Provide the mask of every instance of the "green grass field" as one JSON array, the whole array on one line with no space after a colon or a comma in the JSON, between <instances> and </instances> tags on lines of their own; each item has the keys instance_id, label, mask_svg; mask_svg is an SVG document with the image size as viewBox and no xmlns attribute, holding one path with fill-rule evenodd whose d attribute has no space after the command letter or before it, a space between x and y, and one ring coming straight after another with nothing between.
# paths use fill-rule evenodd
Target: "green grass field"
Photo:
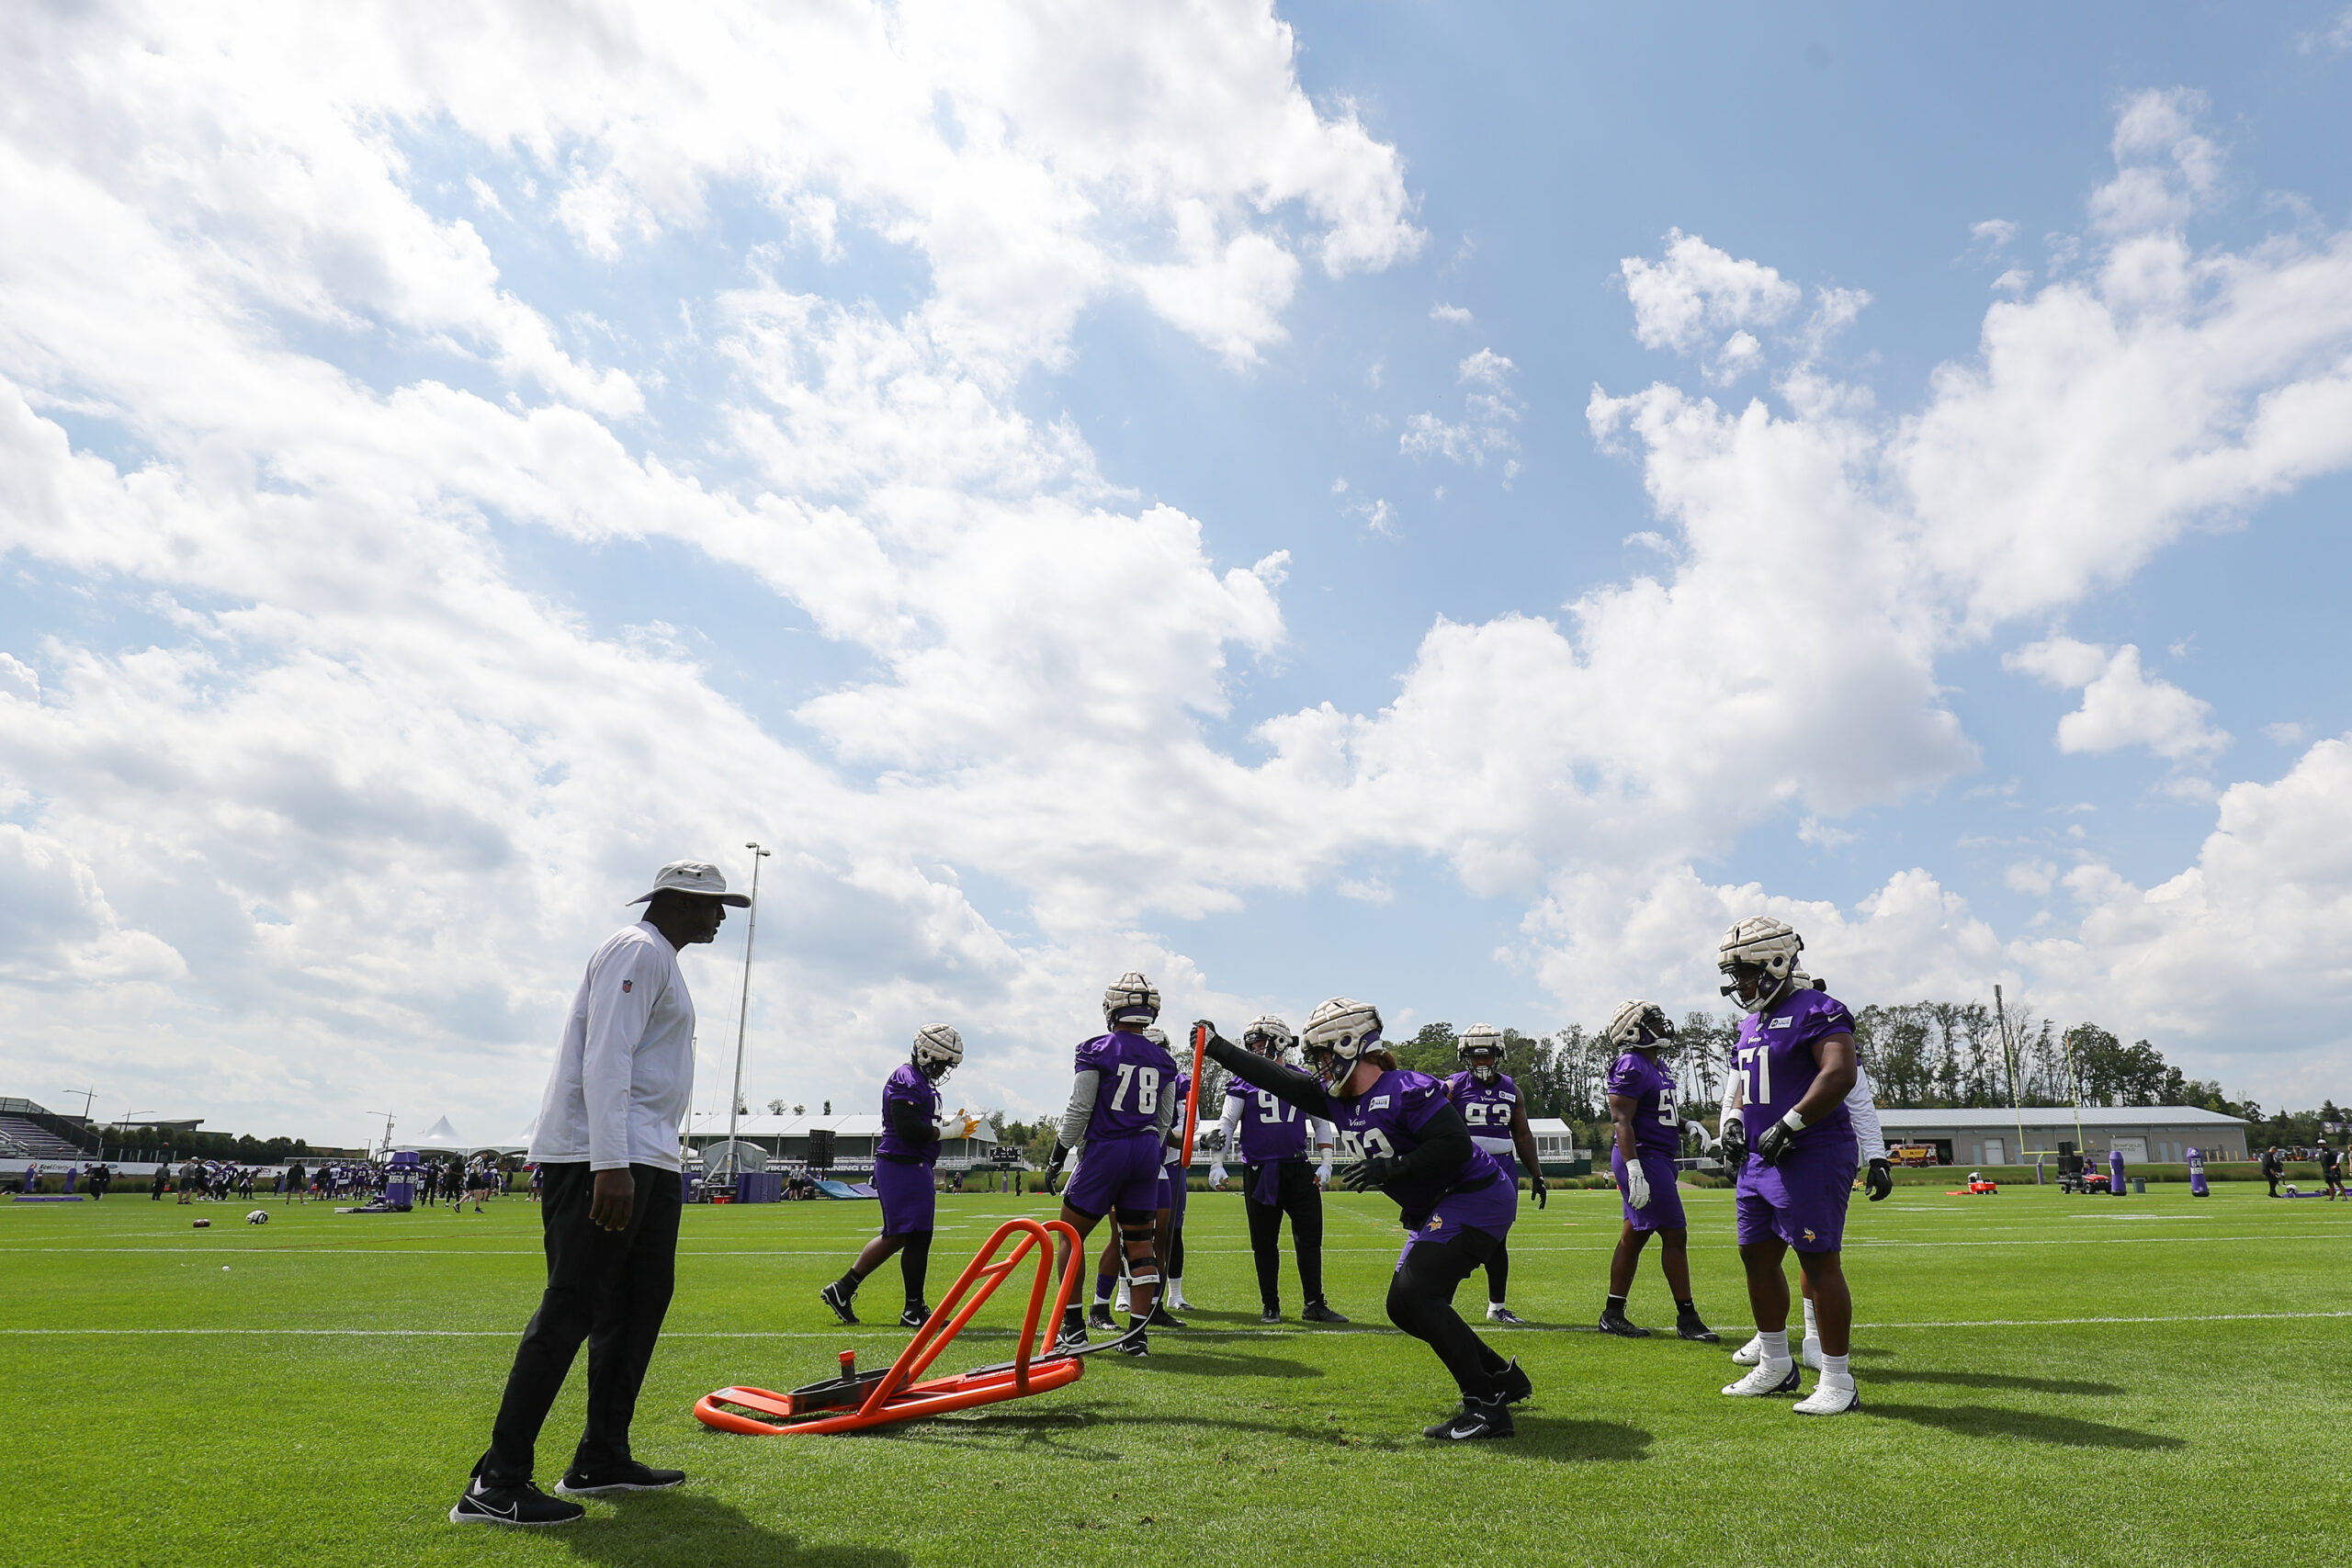
<instances>
[{"instance_id":1,"label":"green grass field","mask_svg":"<svg viewBox=\"0 0 2352 1568\"><path fill-rule=\"evenodd\" d=\"M1074 1388L963 1416L854 1438L739 1438L705 1431L689 1414L697 1395L732 1382L780 1388L825 1376L846 1345L874 1365L904 1340L896 1328L838 1329L814 1297L876 1218L872 1205L817 1203L688 1212L676 1299L635 1428L639 1456L692 1472L685 1489L594 1503L582 1524L543 1534L450 1527L444 1517L482 1443L513 1345L537 1292L537 1210L510 1198L484 1216L339 1217L315 1204L248 1228L241 1203L184 1208L130 1193L98 1204L0 1206L0 1399L16 1474L0 1511L0 1562L10 1565L518 1563L710 1564L1411 1563L2161 1563L2301 1559L2338 1527L2352 1310L2338 1281L2352 1253L2352 1203L2268 1201L2249 1183L2199 1201L2174 1185L2129 1200L2064 1200L2046 1188L1970 1201L1916 1187L1856 1210L1846 1255L1859 1305L1854 1362L1866 1413L1823 1422L1716 1393L1747 1324L1724 1192L1690 1193L1699 1301L1727 1343L1623 1342L1590 1332L1618 1221L1613 1195L1577 1191L1522 1211L1514 1237L1513 1306L1544 1327L1496 1336L1536 1381L1514 1442L1439 1450L1417 1433L1453 1402L1435 1359L1384 1325L1378 1306L1398 1240L1390 1208L1369 1199L1332 1199L1326 1267L1350 1329L1261 1328L1238 1198L1196 1196L1187 1231L1193 1331L1159 1335L1148 1366L1099 1356ZM933 1294L997 1221L1043 1200L944 1198ZM582 1363L542 1441L542 1482L551 1483L578 1432ZM942 1365L973 1365L1006 1353L1010 1292ZM1671 1322L1654 1262L1635 1288L1636 1320ZM896 1316L895 1264L867 1286L868 1316Z\"/></svg>"}]
</instances>

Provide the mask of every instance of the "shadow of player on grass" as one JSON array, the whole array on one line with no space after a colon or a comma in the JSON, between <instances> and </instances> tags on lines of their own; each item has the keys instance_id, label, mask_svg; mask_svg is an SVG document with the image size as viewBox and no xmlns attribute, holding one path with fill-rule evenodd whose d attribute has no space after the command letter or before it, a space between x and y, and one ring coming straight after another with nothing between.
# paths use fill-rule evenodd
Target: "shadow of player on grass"
<instances>
[{"instance_id":1,"label":"shadow of player on grass","mask_svg":"<svg viewBox=\"0 0 2352 1568\"><path fill-rule=\"evenodd\" d=\"M909 1556L894 1549L807 1541L752 1521L738 1508L689 1489L632 1495L608 1511L601 1509L550 1537L584 1562L624 1568L909 1568Z\"/></svg>"},{"instance_id":2,"label":"shadow of player on grass","mask_svg":"<svg viewBox=\"0 0 2352 1568\"><path fill-rule=\"evenodd\" d=\"M2134 1450L2170 1450L2187 1448L2185 1439L2062 1416L1975 1405L1946 1406L1906 1406L1871 1402L1864 1404L1861 1416L1906 1421L1962 1436L2027 1441L2077 1448L2098 1448Z\"/></svg>"},{"instance_id":3,"label":"shadow of player on grass","mask_svg":"<svg viewBox=\"0 0 2352 1568\"><path fill-rule=\"evenodd\" d=\"M1599 1420L1559 1418L1517 1412L1515 1418L1516 1438L1508 1441L1479 1446L1499 1457L1560 1462L1626 1462L1646 1461L1653 1434L1629 1424Z\"/></svg>"},{"instance_id":4,"label":"shadow of player on grass","mask_svg":"<svg viewBox=\"0 0 2352 1568\"><path fill-rule=\"evenodd\" d=\"M2106 1382L1955 1371L1881 1369L1872 1373L1872 1382L1911 1382L2081 1396L2115 1396L2128 1392L2122 1386Z\"/></svg>"}]
</instances>

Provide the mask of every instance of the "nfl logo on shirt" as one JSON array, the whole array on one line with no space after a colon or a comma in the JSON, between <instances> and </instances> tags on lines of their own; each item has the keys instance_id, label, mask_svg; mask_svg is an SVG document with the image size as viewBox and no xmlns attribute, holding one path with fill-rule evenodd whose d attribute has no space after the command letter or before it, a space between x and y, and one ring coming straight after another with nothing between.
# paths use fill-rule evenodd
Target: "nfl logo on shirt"
<instances>
[{"instance_id":1,"label":"nfl logo on shirt","mask_svg":"<svg viewBox=\"0 0 2352 1568\"><path fill-rule=\"evenodd\" d=\"M624 979L621 985L621 988L624 993L631 991L633 985L633 980L628 979Z\"/></svg>"}]
</instances>

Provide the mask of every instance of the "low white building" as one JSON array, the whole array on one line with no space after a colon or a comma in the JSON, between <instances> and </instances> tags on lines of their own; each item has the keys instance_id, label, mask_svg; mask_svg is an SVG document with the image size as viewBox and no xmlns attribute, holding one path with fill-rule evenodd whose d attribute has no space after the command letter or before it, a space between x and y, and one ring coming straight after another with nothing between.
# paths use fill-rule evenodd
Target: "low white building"
<instances>
[{"instance_id":1,"label":"low white building","mask_svg":"<svg viewBox=\"0 0 2352 1568\"><path fill-rule=\"evenodd\" d=\"M2191 1146L2214 1161L2246 1159L2248 1123L2238 1118L2188 1107L2086 1107L2077 1113L2072 1107L2028 1107L2017 1111L2007 1109L1881 1110L1879 1115L1888 1145L1934 1147L1939 1163L1969 1167L2032 1164L2038 1155L2052 1162L2063 1149L2102 1160L2120 1148L2130 1164L2181 1162Z\"/></svg>"},{"instance_id":2,"label":"low white building","mask_svg":"<svg viewBox=\"0 0 2352 1568\"><path fill-rule=\"evenodd\" d=\"M879 1114L762 1114L739 1116L734 1133L738 1140L763 1149L772 1160L797 1165L808 1160L811 1131L825 1130L833 1134L833 1167L850 1170L870 1170L875 1163L875 1150L885 1130ZM941 1146L938 1168L950 1171L993 1165L999 1133L993 1122L982 1121L972 1137L944 1140ZM695 1118L684 1134L684 1143L695 1152L727 1142L729 1122L724 1113Z\"/></svg>"}]
</instances>

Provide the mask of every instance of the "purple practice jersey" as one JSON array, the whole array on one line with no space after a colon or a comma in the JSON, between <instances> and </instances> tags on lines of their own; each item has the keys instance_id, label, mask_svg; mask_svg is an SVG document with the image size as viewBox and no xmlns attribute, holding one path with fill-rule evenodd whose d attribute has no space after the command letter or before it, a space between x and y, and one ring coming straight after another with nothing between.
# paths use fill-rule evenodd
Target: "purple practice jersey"
<instances>
[{"instance_id":1,"label":"purple practice jersey","mask_svg":"<svg viewBox=\"0 0 2352 1568\"><path fill-rule=\"evenodd\" d=\"M1330 1103L1340 1151L1347 1159L1409 1154L1420 1145L1422 1132L1437 1111L1450 1102L1444 1085L1434 1077L1399 1068L1383 1073L1363 1094L1351 1101L1333 1097ZM1475 1147L1470 1158L1455 1170L1392 1186L1388 1193L1399 1202L1406 1226L1417 1230L1447 1192L1476 1187L1499 1188L1500 1169L1492 1155ZM1500 1226L1506 1230L1510 1222L1506 1210Z\"/></svg>"},{"instance_id":2,"label":"purple practice jersey","mask_svg":"<svg viewBox=\"0 0 2352 1568\"><path fill-rule=\"evenodd\" d=\"M911 1103L924 1124L935 1124L941 1097L936 1088L912 1062L901 1063L885 1083L882 1108L884 1132L876 1152L886 1158L931 1166L936 1162L940 1144L936 1137L918 1145L902 1137L892 1126L893 1102Z\"/></svg>"},{"instance_id":3,"label":"purple practice jersey","mask_svg":"<svg viewBox=\"0 0 2352 1568\"><path fill-rule=\"evenodd\" d=\"M1606 1093L1636 1101L1633 1120L1636 1155L1653 1154L1674 1157L1680 1149L1677 1090L1671 1078L1656 1061L1637 1051L1628 1051L1620 1055L1611 1068L1606 1084ZM1749 1123L1758 1131L1768 1123Z\"/></svg>"},{"instance_id":4,"label":"purple practice jersey","mask_svg":"<svg viewBox=\"0 0 2352 1568\"><path fill-rule=\"evenodd\" d=\"M1266 1090L1254 1088L1236 1076L1227 1080L1227 1098L1239 1100L1237 1142L1239 1158L1245 1165L1255 1166L1306 1156L1308 1142L1307 1120L1297 1107Z\"/></svg>"},{"instance_id":5,"label":"purple practice jersey","mask_svg":"<svg viewBox=\"0 0 2352 1568\"><path fill-rule=\"evenodd\" d=\"M1824 992L1809 988L1794 989L1770 1007L1744 1019L1738 1028L1735 1060L1746 1078L1744 1118L1751 1142L1796 1105L1810 1089L1818 1072L1816 1041L1853 1031L1854 1023L1847 1006ZM1809 1131L1850 1132L1853 1123L1842 1098Z\"/></svg>"},{"instance_id":6,"label":"purple practice jersey","mask_svg":"<svg viewBox=\"0 0 2352 1568\"><path fill-rule=\"evenodd\" d=\"M1517 1170L1517 1153L1510 1131L1513 1115L1521 1101L1515 1082L1507 1075L1498 1073L1491 1083L1481 1083L1472 1072L1464 1069L1444 1079L1445 1091L1460 1111L1476 1145L1510 1170Z\"/></svg>"},{"instance_id":7,"label":"purple practice jersey","mask_svg":"<svg viewBox=\"0 0 2352 1568\"><path fill-rule=\"evenodd\" d=\"M1085 1042L1076 1053L1076 1071L1099 1073L1100 1081L1085 1135L1087 1144L1141 1136L1158 1136L1175 1108L1169 1100L1179 1075L1170 1053L1138 1032L1115 1031Z\"/></svg>"}]
</instances>

